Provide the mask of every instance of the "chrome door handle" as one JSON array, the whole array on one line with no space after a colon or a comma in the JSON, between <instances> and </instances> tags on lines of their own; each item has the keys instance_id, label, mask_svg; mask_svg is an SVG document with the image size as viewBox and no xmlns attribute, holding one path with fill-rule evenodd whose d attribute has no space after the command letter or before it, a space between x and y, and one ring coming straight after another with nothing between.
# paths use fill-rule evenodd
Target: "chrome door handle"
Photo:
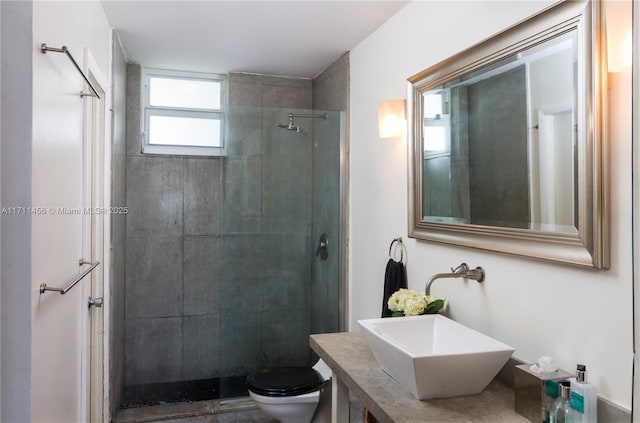
<instances>
[{"instance_id":1,"label":"chrome door handle","mask_svg":"<svg viewBox=\"0 0 640 423\"><path fill-rule=\"evenodd\" d=\"M100 308L103 306L104 302L103 298L98 298L92 299L90 296L88 299L88 306L89 308L93 306Z\"/></svg>"}]
</instances>

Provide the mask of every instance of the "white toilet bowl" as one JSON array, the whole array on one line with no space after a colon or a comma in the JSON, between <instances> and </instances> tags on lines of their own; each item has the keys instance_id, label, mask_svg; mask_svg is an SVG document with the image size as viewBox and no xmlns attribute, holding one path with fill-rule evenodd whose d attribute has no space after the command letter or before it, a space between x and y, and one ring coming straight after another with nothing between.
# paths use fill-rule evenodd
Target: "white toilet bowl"
<instances>
[{"instance_id":1,"label":"white toilet bowl","mask_svg":"<svg viewBox=\"0 0 640 423\"><path fill-rule=\"evenodd\" d=\"M263 412L283 423L310 423L316 411L320 396L320 391L316 391L306 394L294 396L274 397L270 397L259 395L249 391L249 395Z\"/></svg>"},{"instance_id":2,"label":"white toilet bowl","mask_svg":"<svg viewBox=\"0 0 640 423\"><path fill-rule=\"evenodd\" d=\"M326 382L331 377L331 371L325 363L320 360L313 368L297 367L286 367L263 369L248 377L247 382L250 397L254 400L261 410L282 423L311 423L320 399L320 395Z\"/></svg>"}]
</instances>

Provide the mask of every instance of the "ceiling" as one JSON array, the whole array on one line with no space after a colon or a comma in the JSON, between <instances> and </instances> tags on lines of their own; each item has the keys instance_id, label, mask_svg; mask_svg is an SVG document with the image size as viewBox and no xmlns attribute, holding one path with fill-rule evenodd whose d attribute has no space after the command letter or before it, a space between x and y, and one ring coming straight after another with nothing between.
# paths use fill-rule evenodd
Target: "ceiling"
<instances>
[{"instance_id":1,"label":"ceiling","mask_svg":"<svg viewBox=\"0 0 640 423\"><path fill-rule=\"evenodd\" d=\"M362 0L352 1L331 0L319 1L243 1L197 1L101 0L102 5L111 26L118 32L128 61L152 68L219 73L235 71L304 77L313 77L363 40L408 2L399 0L377 1Z\"/></svg>"}]
</instances>

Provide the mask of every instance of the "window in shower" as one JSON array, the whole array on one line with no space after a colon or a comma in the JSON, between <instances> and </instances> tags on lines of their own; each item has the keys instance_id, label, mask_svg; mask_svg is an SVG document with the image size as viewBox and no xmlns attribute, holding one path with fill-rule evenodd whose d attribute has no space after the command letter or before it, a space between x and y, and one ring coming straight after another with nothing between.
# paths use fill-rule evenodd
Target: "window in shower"
<instances>
[{"instance_id":1,"label":"window in shower","mask_svg":"<svg viewBox=\"0 0 640 423\"><path fill-rule=\"evenodd\" d=\"M226 79L223 75L154 70L144 70L143 102L144 122L143 153L158 154L220 156L225 155L224 130L225 95Z\"/></svg>"}]
</instances>

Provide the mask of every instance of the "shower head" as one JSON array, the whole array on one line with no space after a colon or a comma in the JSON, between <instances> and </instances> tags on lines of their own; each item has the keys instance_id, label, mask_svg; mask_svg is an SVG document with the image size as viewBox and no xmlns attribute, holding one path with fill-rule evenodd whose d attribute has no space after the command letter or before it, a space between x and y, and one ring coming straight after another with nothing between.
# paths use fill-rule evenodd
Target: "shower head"
<instances>
[{"instance_id":1,"label":"shower head","mask_svg":"<svg viewBox=\"0 0 640 423\"><path fill-rule=\"evenodd\" d=\"M302 128L298 126L291 125L277 124L278 127L286 129L290 131L302 132Z\"/></svg>"},{"instance_id":2,"label":"shower head","mask_svg":"<svg viewBox=\"0 0 640 423\"><path fill-rule=\"evenodd\" d=\"M288 125L282 124L278 124L277 126L288 130L291 131L301 132L302 128L294 125L293 118L294 118L293 114L289 114L289 123Z\"/></svg>"}]
</instances>

